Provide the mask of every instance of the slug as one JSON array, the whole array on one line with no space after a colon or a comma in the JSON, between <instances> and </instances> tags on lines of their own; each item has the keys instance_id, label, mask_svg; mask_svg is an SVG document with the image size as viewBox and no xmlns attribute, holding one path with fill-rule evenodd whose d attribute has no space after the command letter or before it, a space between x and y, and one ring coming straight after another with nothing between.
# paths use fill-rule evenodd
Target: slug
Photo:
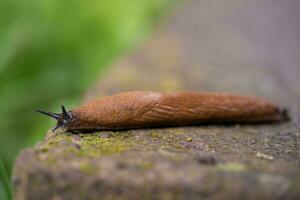
<instances>
[{"instance_id":1,"label":"slug","mask_svg":"<svg viewBox=\"0 0 300 200\"><path fill-rule=\"evenodd\" d=\"M202 124L253 123L281 122L288 119L287 110L281 109L275 104L258 98L243 96L232 94L203 92L204 93L186 92L165 93L151 92L127 92L101 98L76 108L68 112L63 105L61 114L38 110L38 112L51 117L57 120L57 126L52 130L54 131L58 128L62 128L72 132L83 132L97 130L120 130L141 128L160 127L198 125Z\"/></svg>"}]
</instances>

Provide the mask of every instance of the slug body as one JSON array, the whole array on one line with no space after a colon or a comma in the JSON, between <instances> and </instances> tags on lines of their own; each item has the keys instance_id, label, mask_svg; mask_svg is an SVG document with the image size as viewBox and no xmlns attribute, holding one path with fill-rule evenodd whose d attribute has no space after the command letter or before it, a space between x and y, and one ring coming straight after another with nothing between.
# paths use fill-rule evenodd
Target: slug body
<instances>
[{"instance_id":1,"label":"slug body","mask_svg":"<svg viewBox=\"0 0 300 200\"><path fill-rule=\"evenodd\" d=\"M255 123L278 122L283 121L288 118L286 111L282 111L277 105L257 98L230 94L218 93L197 93L187 92L167 93L145 92L127 92L105 97L81 106L72 110L67 112L62 105L63 111L61 114L39 111L44 114L48 115L57 119L58 123L56 128L62 127L69 131L108 130L116 130L142 128L176 126L207 124L238 123Z\"/></svg>"}]
</instances>

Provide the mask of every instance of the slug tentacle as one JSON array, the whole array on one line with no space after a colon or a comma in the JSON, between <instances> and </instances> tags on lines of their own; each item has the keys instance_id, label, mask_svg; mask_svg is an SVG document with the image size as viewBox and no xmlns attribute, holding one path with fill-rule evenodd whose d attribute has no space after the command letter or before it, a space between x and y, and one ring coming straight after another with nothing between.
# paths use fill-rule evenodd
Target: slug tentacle
<instances>
[{"instance_id":1,"label":"slug tentacle","mask_svg":"<svg viewBox=\"0 0 300 200\"><path fill-rule=\"evenodd\" d=\"M49 116L57 120L57 124L55 128L51 130L54 131L59 128L62 127L66 127L68 124L72 119L72 115L66 111L65 107L62 104L61 109L62 109L62 113L60 114L50 112L46 111L38 110L36 111L47 116Z\"/></svg>"},{"instance_id":2,"label":"slug tentacle","mask_svg":"<svg viewBox=\"0 0 300 200\"><path fill-rule=\"evenodd\" d=\"M45 115L49 116L57 120L59 119L59 114L54 113L46 111L38 110L36 111L38 112Z\"/></svg>"},{"instance_id":3,"label":"slug tentacle","mask_svg":"<svg viewBox=\"0 0 300 200\"><path fill-rule=\"evenodd\" d=\"M145 92L128 92L102 98L79 107L67 112L63 105L61 114L42 111L37 111L58 120L55 129L62 127L70 131L108 130L113 130L156 127L176 126L220 123L255 123L278 122L284 121L288 119L287 111L279 108L276 104L252 97L221 93L199 93L187 92L167 93Z\"/></svg>"}]
</instances>

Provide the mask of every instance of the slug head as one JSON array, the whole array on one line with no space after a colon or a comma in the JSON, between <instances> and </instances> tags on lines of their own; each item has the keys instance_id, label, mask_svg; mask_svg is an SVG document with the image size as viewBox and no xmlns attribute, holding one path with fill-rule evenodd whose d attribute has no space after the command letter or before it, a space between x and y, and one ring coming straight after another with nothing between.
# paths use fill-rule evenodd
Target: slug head
<instances>
[{"instance_id":1,"label":"slug head","mask_svg":"<svg viewBox=\"0 0 300 200\"><path fill-rule=\"evenodd\" d=\"M51 131L54 131L59 128L62 127L66 127L69 122L70 122L72 117L71 113L66 111L65 107L62 104L61 109L62 107L62 113L59 114L46 111L38 110L36 111L38 112L45 115L53 118L57 120L57 124L55 128Z\"/></svg>"}]
</instances>

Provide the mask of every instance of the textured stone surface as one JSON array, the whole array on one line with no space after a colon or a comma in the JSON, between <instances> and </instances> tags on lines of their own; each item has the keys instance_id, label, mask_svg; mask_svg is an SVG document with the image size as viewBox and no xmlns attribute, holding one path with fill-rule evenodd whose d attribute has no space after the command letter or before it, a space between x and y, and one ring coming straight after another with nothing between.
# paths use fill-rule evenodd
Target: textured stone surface
<instances>
[{"instance_id":1,"label":"textured stone surface","mask_svg":"<svg viewBox=\"0 0 300 200\"><path fill-rule=\"evenodd\" d=\"M258 96L277 102L289 108L292 119L290 122L281 124L185 127L176 128L133 130L122 132L99 132L91 134L70 135L62 132L48 132L44 140L32 148L22 152L16 162L13 179L16 199L174 199L300 199L300 98L299 65L300 39L297 22L299 15L297 1L246 0L240 1L192 0L181 4L147 43L133 54L126 57L110 69L96 86L88 92L85 101L101 96L131 90L175 91L182 90L199 91L203 90L232 92Z\"/></svg>"}]
</instances>

